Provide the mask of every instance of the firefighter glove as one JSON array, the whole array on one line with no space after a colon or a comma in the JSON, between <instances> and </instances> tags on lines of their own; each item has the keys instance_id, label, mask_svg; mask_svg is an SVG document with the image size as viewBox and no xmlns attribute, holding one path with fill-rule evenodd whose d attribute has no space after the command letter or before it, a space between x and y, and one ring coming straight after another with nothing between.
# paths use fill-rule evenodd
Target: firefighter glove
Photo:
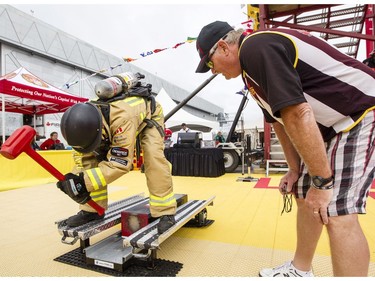
<instances>
[{"instance_id":1,"label":"firefighter glove","mask_svg":"<svg viewBox=\"0 0 375 281\"><path fill-rule=\"evenodd\" d=\"M65 180L57 182L57 187L66 194L70 197L76 202L80 204L84 204L91 200L90 193L87 191L84 180L84 175L82 172L77 175L73 174L74 173L69 173L65 175Z\"/></svg>"}]
</instances>

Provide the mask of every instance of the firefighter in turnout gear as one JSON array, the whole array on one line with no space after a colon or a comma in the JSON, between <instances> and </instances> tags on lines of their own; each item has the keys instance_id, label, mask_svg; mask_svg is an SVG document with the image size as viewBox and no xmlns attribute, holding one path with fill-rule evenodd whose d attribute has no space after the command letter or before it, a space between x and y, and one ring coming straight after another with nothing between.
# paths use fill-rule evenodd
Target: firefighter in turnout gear
<instances>
[{"instance_id":1,"label":"firefighter in turnout gear","mask_svg":"<svg viewBox=\"0 0 375 281\"><path fill-rule=\"evenodd\" d=\"M132 93L125 86L121 93L108 99L99 98L98 100L74 105L65 112L61 121L61 131L68 144L74 148L74 158L75 166L72 172L66 175L66 180L57 182L57 186L80 205L81 211L67 220L68 226L78 226L93 220L102 219L104 215L100 216L86 203L90 197L101 206L106 209L108 205L107 185L130 171L132 166L136 139L139 139L143 151L145 175L149 192L149 201L151 216L160 219L157 232L162 233L175 224L176 201L174 196L170 165L164 155L164 117L162 108L151 95L151 84L146 87L138 86Z\"/></svg>"}]
</instances>

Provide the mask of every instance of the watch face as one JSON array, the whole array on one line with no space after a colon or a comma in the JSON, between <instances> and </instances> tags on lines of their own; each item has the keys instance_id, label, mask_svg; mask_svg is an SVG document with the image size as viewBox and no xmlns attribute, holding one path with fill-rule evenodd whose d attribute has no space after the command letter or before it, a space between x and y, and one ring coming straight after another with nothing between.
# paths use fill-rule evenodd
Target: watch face
<instances>
[{"instance_id":1,"label":"watch face","mask_svg":"<svg viewBox=\"0 0 375 281\"><path fill-rule=\"evenodd\" d=\"M312 178L313 184L317 187L321 187L325 185L333 180L333 177L327 178L326 179L319 176L313 176Z\"/></svg>"},{"instance_id":2,"label":"watch face","mask_svg":"<svg viewBox=\"0 0 375 281\"><path fill-rule=\"evenodd\" d=\"M314 176L316 177L312 177L314 178L312 179L315 186L320 187L322 186L322 179L320 177Z\"/></svg>"}]
</instances>

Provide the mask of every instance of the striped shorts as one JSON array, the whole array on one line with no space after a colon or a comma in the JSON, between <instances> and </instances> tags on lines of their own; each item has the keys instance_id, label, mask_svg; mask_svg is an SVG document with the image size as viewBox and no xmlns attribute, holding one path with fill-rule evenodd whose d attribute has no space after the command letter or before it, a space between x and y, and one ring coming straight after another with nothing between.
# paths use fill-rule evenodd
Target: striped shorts
<instances>
[{"instance_id":1,"label":"striped shorts","mask_svg":"<svg viewBox=\"0 0 375 281\"><path fill-rule=\"evenodd\" d=\"M333 197L331 202L328 207L328 212L329 216L337 216L356 213L361 214L366 213L366 201L374 178L375 166L375 110L368 112L360 123L348 132L338 134L328 142L326 143L328 159L330 162L334 177ZM311 185L311 179L305 166L302 162L301 167L301 175L297 183L295 193L296 198L305 198L307 192Z\"/></svg>"}]
</instances>

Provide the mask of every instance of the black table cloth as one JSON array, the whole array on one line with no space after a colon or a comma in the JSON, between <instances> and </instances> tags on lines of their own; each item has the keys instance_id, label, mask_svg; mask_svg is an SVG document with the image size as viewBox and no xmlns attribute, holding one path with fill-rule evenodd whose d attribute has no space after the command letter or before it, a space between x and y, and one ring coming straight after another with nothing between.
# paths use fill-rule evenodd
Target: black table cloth
<instances>
[{"instance_id":1,"label":"black table cloth","mask_svg":"<svg viewBox=\"0 0 375 281\"><path fill-rule=\"evenodd\" d=\"M225 174L224 159L222 149L218 148L166 148L164 151L165 155L168 160L172 165L172 175L183 176L213 177L217 177Z\"/></svg>"}]
</instances>

